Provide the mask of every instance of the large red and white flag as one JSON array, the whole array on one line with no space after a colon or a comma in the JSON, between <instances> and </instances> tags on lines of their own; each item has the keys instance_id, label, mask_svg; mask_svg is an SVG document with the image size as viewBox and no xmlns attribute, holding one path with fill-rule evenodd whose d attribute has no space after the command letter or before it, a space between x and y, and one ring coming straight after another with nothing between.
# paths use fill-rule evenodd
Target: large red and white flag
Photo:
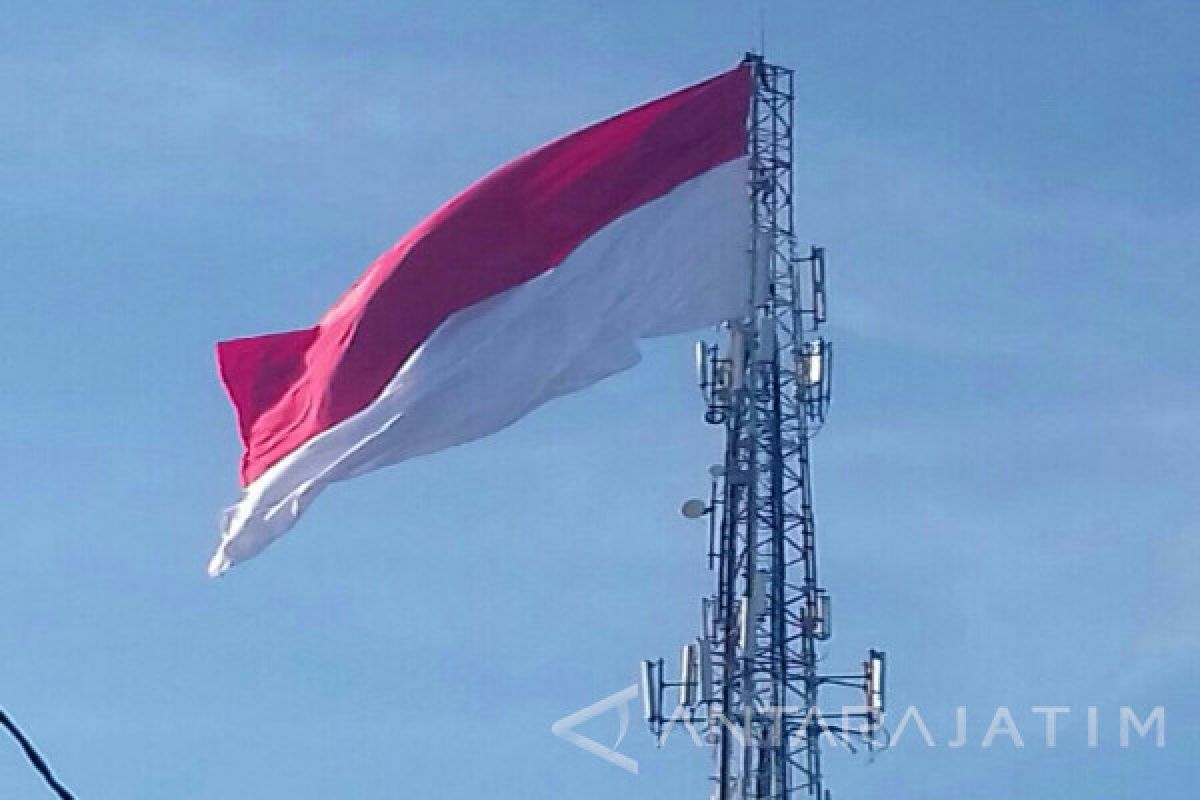
<instances>
[{"instance_id":1,"label":"large red and white flag","mask_svg":"<svg viewBox=\"0 0 1200 800\"><path fill-rule=\"evenodd\" d=\"M311 501L328 485L391 464L470 441L501 429L554 397L576 391L638 362L637 339L694 329L744 314L749 277L750 211L745 153L752 78L749 66L742 66L551 142L496 170L444 205L376 260L313 328L221 342L216 348L220 375L234 406L245 451L241 463L242 498L224 516L219 546L208 568L213 576L256 554L290 528Z\"/></svg>"}]
</instances>

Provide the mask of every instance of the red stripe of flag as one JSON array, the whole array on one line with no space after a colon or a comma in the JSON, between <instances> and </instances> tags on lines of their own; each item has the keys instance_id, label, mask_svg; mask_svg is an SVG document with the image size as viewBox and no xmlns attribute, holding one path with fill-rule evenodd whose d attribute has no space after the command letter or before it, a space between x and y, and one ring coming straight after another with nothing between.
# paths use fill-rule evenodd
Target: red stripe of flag
<instances>
[{"instance_id":1,"label":"red stripe of flag","mask_svg":"<svg viewBox=\"0 0 1200 800\"><path fill-rule=\"evenodd\" d=\"M426 338L451 314L522 283L554 267L591 235L626 213L671 191L674 187L744 153L751 80L749 69L745 65L550 143L498 169L443 206L376 260L314 328L223 342L216 347L221 378L236 409L245 450L240 473L244 487L306 441L368 407Z\"/></svg>"}]
</instances>

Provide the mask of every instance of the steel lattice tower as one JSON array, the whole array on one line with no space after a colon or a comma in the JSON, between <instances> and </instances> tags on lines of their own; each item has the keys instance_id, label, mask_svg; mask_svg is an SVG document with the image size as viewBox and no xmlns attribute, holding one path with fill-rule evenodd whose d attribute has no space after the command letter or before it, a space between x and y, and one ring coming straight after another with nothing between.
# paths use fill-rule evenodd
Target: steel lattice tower
<instances>
[{"instance_id":1,"label":"steel lattice tower","mask_svg":"<svg viewBox=\"0 0 1200 800\"><path fill-rule=\"evenodd\" d=\"M749 178L753 232L749 264L751 306L743 319L730 321L722 345L699 344L697 353L701 387L707 402L706 421L724 427L726 439L723 463L712 468L711 500L685 503L684 516L709 518L709 564L715 575L715 592L703 601L703 634L683 649L680 681L665 681L662 661L644 662L642 688L647 718L656 734L680 718L701 725L714 752L714 799L826 797L821 768L821 738L861 738L871 747L883 713L883 654L872 649L859 674L821 675L817 646L830 636L830 601L818 578L809 450L811 439L824 422L830 396L832 348L818 333L826 317L823 249L814 247L801 256L794 232L794 73L748 54L755 84L749 128ZM831 685L859 689L864 698L853 712L821 713L820 688ZM664 716L664 690L679 689L676 712Z\"/></svg>"}]
</instances>

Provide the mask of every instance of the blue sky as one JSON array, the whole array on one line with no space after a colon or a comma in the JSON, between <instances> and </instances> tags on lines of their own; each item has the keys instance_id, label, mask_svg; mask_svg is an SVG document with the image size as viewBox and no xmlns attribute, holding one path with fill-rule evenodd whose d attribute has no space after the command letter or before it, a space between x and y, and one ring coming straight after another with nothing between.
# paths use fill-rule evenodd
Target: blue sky
<instances>
[{"instance_id":1,"label":"blue sky","mask_svg":"<svg viewBox=\"0 0 1200 800\"><path fill-rule=\"evenodd\" d=\"M7 14L0 27L0 236L5 287L0 452L4 557L0 572L0 698L81 798L458 797L703 797L707 755L679 741L657 753L636 728L622 747L642 763L636 779L550 735L551 722L632 682L639 658L672 653L697 627L697 598L708 586L699 531L677 516L678 501L701 492L720 439L702 424L687 336L650 343L639 368L551 406L492 438L366 477L326 492L288 539L219 582L203 576L219 510L236 496L237 436L212 366L214 340L308 325L375 256L438 203L490 168L555 135L726 67L757 42L757 10L734 3L246 3L214 5L48 2ZM1199 8L1188 2L1061 3L769 3L768 56L798 70L800 235L828 248L837 369L833 417L814 448L823 574L838 611L829 663L855 665L869 645L889 651L892 707L919 706L940 745L928 750L913 737L873 761L837 752L827 760L835 797L1111 798L1192 796L1200 748L1194 675L1200 647L1196 318L1200 240ZM995 706L1012 706L1028 747L946 748L956 705L985 709L968 726L977 743ZM1167 747L1116 747L1117 708L1166 706ZM0 797L46 796L14 746L0 744ZM1037 705L1073 705L1054 751L1043 749ZM1081 708L1101 707L1101 747L1086 748ZM612 718L587 731L611 737Z\"/></svg>"}]
</instances>

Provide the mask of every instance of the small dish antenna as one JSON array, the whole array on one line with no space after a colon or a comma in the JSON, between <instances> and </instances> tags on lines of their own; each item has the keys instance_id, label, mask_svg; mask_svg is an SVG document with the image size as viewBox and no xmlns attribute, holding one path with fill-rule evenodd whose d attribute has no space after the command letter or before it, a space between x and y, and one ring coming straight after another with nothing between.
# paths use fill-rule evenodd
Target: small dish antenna
<instances>
[{"instance_id":1,"label":"small dish antenna","mask_svg":"<svg viewBox=\"0 0 1200 800\"><path fill-rule=\"evenodd\" d=\"M697 519L708 513L709 509L705 502L699 499L692 498L684 502L681 507L681 514L688 519Z\"/></svg>"}]
</instances>

